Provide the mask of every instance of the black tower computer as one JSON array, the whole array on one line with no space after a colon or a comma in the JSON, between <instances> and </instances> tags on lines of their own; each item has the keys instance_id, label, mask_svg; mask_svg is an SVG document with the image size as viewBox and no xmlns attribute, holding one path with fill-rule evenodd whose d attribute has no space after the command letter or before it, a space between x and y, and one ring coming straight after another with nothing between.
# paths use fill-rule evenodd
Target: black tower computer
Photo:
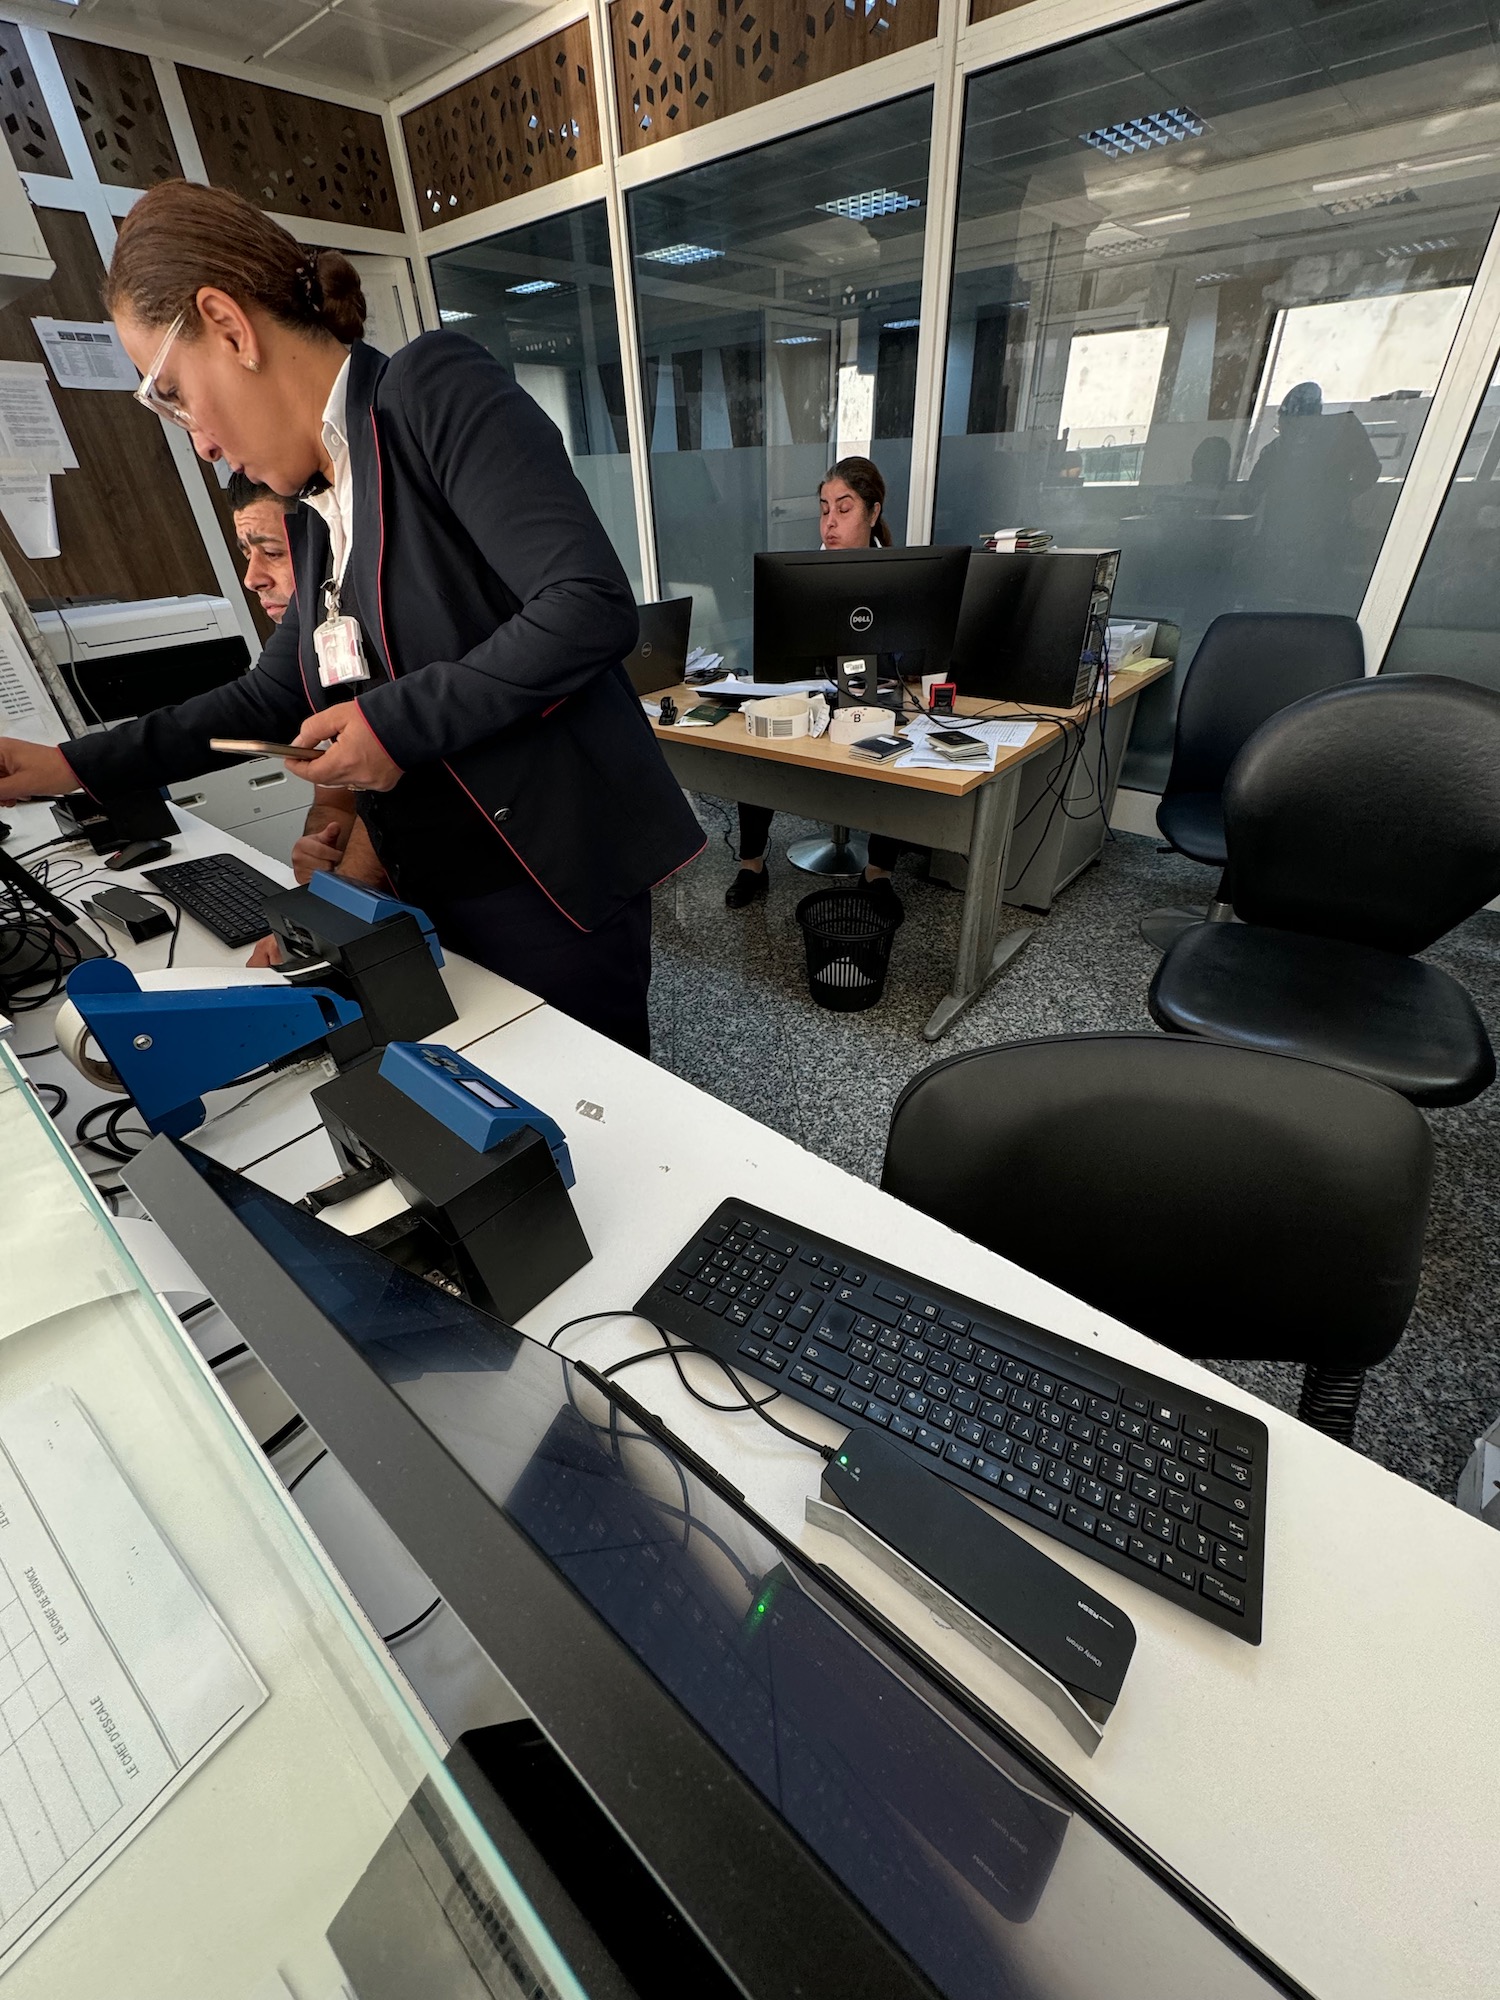
<instances>
[{"instance_id":1,"label":"black tower computer","mask_svg":"<svg viewBox=\"0 0 1500 2000\"><path fill-rule=\"evenodd\" d=\"M1094 682L1119 561L1119 551L1058 549L1044 552L976 552L970 561L950 669L961 694L1037 706L1071 708L1087 700Z\"/></svg>"},{"instance_id":2,"label":"black tower computer","mask_svg":"<svg viewBox=\"0 0 1500 2000\"><path fill-rule=\"evenodd\" d=\"M907 676L947 672L970 558L967 546L925 546L758 554L754 558L754 678L774 683L836 674L838 662L859 655L875 655L886 669Z\"/></svg>"}]
</instances>

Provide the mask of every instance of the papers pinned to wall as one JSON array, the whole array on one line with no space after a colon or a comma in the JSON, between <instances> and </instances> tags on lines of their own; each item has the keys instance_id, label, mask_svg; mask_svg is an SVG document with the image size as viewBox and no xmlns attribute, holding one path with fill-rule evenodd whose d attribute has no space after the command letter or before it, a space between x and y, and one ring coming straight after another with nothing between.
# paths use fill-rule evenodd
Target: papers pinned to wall
<instances>
[{"instance_id":1,"label":"papers pinned to wall","mask_svg":"<svg viewBox=\"0 0 1500 2000\"><path fill-rule=\"evenodd\" d=\"M45 686L5 606L0 603L0 735L53 746L68 740L70 733Z\"/></svg>"},{"instance_id":2,"label":"papers pinned to wall","mask_svg":"<svg viewBox=\"0 0 1500 2000\"><path fill-rule=\"evenodd\" d=\"M31 321L57 384L63 388L134 392L141 379L111 322L75 322L35 316Z\"/></svg>"},{"instance_id":3,"label":"papers pinned to wall","mask_svg":"<svg viewBox=\"0 0 1500 2000\"><path fill-rule=\"evenodd\" d=\"M78 462L54 402L46 370L40 363L0 362L0 508L23 554L31 559L57 556L60 552L50 476L77 467Z\"/></svg>"},{"instance_id":4,"label":"papers pinned to wall","mask_svg":"<svg viewBox=\"0 0 1500 2000\"><path fill-rule=\"evenodd\" d=\"M47 472L22 471L0 471L0 509L23 554L30 559L58 556L60 550L51 477Z\"/></svg>"}]
</instances>

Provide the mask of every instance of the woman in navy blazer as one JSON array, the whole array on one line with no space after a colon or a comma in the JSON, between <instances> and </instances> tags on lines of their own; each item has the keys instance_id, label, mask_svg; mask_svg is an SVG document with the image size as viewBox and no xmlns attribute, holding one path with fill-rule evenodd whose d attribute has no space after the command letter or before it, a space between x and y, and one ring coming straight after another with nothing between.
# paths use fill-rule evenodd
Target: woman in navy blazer
<instances>
[{"instance_id":1,"label":"woman in navy blazer","mask_svg":"<svg viewBox=\"0 0 1500 2000\"><path fill-rule=\"evenodd\" d=\"M336 252L310 253L249 203L228 192L174 181L151 189L122 222L105 294L123 342L144 377L139 399L191 432L196 451L302 502L287 521L297 597L253 668L230 685L56 749L0 740L0 799L84 789L98 798L194 776L227 761L208 750L209 737L250 737L328 747L287 769L318 784L354 788L364 836L351 839L343 871L372 877L383 866L401 896L428 909L442 940L629 1046L649 1052L650 888L700 852L704 835L665 764L620 662L636 641L636 608L622 568L570 465L558 430L487 350L453 332L425 333L389 359L362 341L364 306L355 269ZM362 638L364 677L330 683L313 636L329 614L328 583Z\"/></svg>"}]
</instances>

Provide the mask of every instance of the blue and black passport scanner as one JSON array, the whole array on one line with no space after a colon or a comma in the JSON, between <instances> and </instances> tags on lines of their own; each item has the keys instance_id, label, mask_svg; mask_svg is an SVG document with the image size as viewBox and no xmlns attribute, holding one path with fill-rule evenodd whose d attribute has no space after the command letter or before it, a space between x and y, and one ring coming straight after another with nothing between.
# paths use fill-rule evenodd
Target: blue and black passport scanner
<instances>
[{"instance_id":1,"label":"blue and black passport scanner","mask_svg":"<svg viewBox=\"0 0 1500 2000\"><path fill-rule=\"evenodd\" d=\"M513 1323L586 1263L591 1255L568 1194L575 1177L564 1135L554 1120L448 1047L429 1043L392 1042L377 1061L364 1061L312 1093L342 1170L339 1180L311 1192L305 1203L317 1213L389 1178L409 1204L407 1213L362 1232L361 1240L419 1274L454 1286L477 1305Z\"/></svg>"}]
</instances>

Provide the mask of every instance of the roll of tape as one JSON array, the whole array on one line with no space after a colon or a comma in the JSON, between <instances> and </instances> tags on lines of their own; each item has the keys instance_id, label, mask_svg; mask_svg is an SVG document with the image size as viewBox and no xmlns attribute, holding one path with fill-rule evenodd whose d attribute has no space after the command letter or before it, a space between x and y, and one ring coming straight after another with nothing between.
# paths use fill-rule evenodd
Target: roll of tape
<instances>
[{"instance_id":1,"label":"roll of tape","mask_svg":"<svg viewBox=\"0 0 1500 2000\"><path fill-rule=\"evenodd\" d=\"M91 1030L72 1001L64 1001L55 1016L54 1030L59 1049L85 1078L101 1089L121 1095L128 1095L128 1091L109 1062L98 1052L90 1053Z\"/></svg>"}]
</instances>

